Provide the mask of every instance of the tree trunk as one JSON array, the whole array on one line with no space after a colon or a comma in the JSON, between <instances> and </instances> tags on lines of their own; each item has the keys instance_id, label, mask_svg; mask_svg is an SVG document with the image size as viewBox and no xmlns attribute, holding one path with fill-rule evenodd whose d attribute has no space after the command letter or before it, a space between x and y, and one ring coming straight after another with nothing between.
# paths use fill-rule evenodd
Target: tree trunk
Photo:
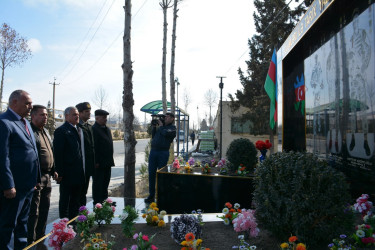
<instances>
[{"instance_id":1,"label":"tree trunk","mask_svg":"<svg viewBox=\"0 0 375 250\"><path fill-rule=\"evenodd\" d=\"M177 4L178 0L174 0L173 17L172 39L171 54L170 76L170 86L171 106L171 112L174 113L175 113L176 100L175 99L175 80L174 82L175 77L174 73L175 59L175 52L176 34L177 16L178 18L177 11L178 13Z\"/></svg>"},{"instance_id":2,"label":"tree trunk","mask_svg":"<svg viewBox=\"0 0 375 250\"><path fill-rule=\"evenodd\" d=\"M134 131L133 127L134 115L133 110L134 102L132 90L133 87L132 82L132 78L133 74L131 58L131 0L125 0L125 5L124 9L125 13L125 24L123 41L124 51L124 61L122 66L123 72L123 79L124 83L123 94L123 104L122 102L123 110L124 134L125 157L124 164L124 198L135 198L135 164L136 160L135 153L135 147L136 143Z\"/></svg>"},{"instance_id":3,"label":"tree trunk","mask_svg":"<svg viewBox=\"0 0 375 250\"><path fill-rule=\"evenodd\" d=\"M166 91L166 66L167 42L167 8L169 7L164 5L163 10L164 19L163 26L163 48L162 67L162 94L163 112L165 113L167 112L167 108Z\"/></svg>"},{"instance_id":4,"label":"tree trunk","mask_svg":"<svg viewBox=\"0 0 375 250\"><path fill-rule=\"evenodd\" d=\"M5 69L3 65L2 74L1 80L0 95L0 111L2 111L2 103L3 91L4 77L4 73Z\"/></svg>"}]
</instances>

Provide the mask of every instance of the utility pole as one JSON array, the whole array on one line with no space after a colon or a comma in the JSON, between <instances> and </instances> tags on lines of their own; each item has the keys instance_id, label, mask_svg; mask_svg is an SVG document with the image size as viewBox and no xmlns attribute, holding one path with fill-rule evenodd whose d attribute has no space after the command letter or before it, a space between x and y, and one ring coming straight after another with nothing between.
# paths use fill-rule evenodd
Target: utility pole
<instances>
[{"instance_id":1,"label":"utility pole","mask_svg":"<svg viewBox=\"0 0 375 250\"><path fill-rule=\"evenodd\" d=\"M58 84L56 84L56 77L54 77L54 81L55 82L51 83L52 82L48 83L53 85L53 104L52 111L53 121L53 125L55 125L55 87L56 85L60 85L60 83Z\"/></svg>"},{"instance_id":2,"label":"utility pole","mask_svg":"<svg viewBox=\"0 0 375 250\"><path fill-rule=\"evenodd\" d=\"M222 82L223 78L227 78L224 76L218 76L215 78L220 78L219 89L220 87L220 152L219 159L223 158L222 157L222 143L223 145L222 140L222 120L223 116L222 109L222 90L224 86L224 83Z\"/></svg>"}]
</instances>

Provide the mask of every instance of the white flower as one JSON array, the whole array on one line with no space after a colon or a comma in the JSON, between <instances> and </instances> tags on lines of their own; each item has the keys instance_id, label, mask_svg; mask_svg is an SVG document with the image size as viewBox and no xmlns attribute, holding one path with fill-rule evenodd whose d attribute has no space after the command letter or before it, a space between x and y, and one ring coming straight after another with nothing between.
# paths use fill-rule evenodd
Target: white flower
<instances>
[{"instance_id":1,"label":"white flower","mask_svg":"<svg viewBox=\"0 0 375 250\"><path fill-rule=\"evenodd\" d=\"M239 235L238 238L239 239L241 240L244 239L244 235Z\"/></svg>"},{"instance_id":2,"label":"white flower","mask_svg":"<svg viewBox=\"0 0 375 250\"><path fill-rule=\"evenodd\" d=\"M127 212L122 212L124 213L120 216L120 220L122 221L126 219L129 215Z\"/></svg>"},{"instance_id":3,"label":"white flower","mask_svg":"<svg viewBox=\"0 0 375 250\"><path fill-rule=\"evenodd\" d=\"M357 236L361 238L363 238L365 236L365 232L362 230L357 230L356 233Z\"/></svg>"},{"instance_id":4,"label":"white flower","mask_svg":"<svg viewBox=\"0 0 375 250\"><path fill-rule=\"evenodd\" d=\"M93 243L93 248L95 249L99 249L100 247L99 243L95 243L94 245Z\"/></svg>"},{"instance_id":5,"label":"white flower","mask_svg":"<svg viewBox=\"0 0 375 250\"><path fill-rule=\"evenodd\" d=\"M227 214L229 213L229 209L228 208L224 208L222 211L222 213Z\"/></svg>"},{"instance_id":6,"label":"white flower","mask_svg":"<svg viewBox=\"0 0 375 250\"><path fill-rule=\"evenodd\" d=\"M250 250L255 250L257 248L254 244L253 246L250 246Z\"/></svg>"},{"instance_id":7,"label":"white flower","mask_svg":"<svg viewBox=\"0 0 375 250\"><path fill-rule=\"evenodd\" d=\"M239 209L240 208L240 204L239 203L235 203L234 206L235 209Z\"/></svg>"},{"instance_id":8,"label":"white flower","mask_svg":"<svg viewBox=\"0 0 375 250\"><path fill-rule=\"evenodd\" d=\"M225 225L229 225L230 223L229 219L228 218L224 218L224 223Z\"/></svg>"},{"instance_id":9,"label":"white flower","mask_svg":"<svg viewBox=\"0 0 375 250\"><path fill-rule=\"evenodd\" d=\"M164 210L162 210L160 213L160 215L164 216L168 213Z\"/></svg>"}]
</instances>

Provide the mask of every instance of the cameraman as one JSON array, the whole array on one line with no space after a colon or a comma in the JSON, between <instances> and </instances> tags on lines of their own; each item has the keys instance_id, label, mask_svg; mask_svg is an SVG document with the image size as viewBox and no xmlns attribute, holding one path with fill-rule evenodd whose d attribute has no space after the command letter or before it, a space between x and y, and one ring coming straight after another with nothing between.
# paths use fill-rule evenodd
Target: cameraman
<instances>
[{"instance_id":1,"label":"cameraman","mask_svg":"<svg viewBox=\"0 0 375 250\"><path fill-rule=\"evenodd\" d=\"M146 203L154 202L155 196L155 190L156 174L157 170L167 165L169 157L169 149L171 144L176 136L176 127L173 123L175 118L173 113L167 112L165 115L164 123L159 119L157 123L152 123L152 133L151 150L149 156L149 164L148 168L149 176L149 196L145 200Z\"/></svg>"}]
</instances>

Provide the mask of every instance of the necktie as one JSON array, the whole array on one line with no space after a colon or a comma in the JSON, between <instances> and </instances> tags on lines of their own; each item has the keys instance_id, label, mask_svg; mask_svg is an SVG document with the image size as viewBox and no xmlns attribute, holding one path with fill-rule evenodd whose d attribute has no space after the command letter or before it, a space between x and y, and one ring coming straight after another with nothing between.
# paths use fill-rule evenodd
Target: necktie
<instances>
[{"instance_id":1,"label":"necktie","mask_svg":"<svg viewBox=\"0 0 375 250\"><path fill-rule=\"evenodd\" d=\"M27 125L26 124L26 120L23 118L21 118L21 120L25 127L27 133L30 137L30 132Z\"/></svg>"}]
</instances>

